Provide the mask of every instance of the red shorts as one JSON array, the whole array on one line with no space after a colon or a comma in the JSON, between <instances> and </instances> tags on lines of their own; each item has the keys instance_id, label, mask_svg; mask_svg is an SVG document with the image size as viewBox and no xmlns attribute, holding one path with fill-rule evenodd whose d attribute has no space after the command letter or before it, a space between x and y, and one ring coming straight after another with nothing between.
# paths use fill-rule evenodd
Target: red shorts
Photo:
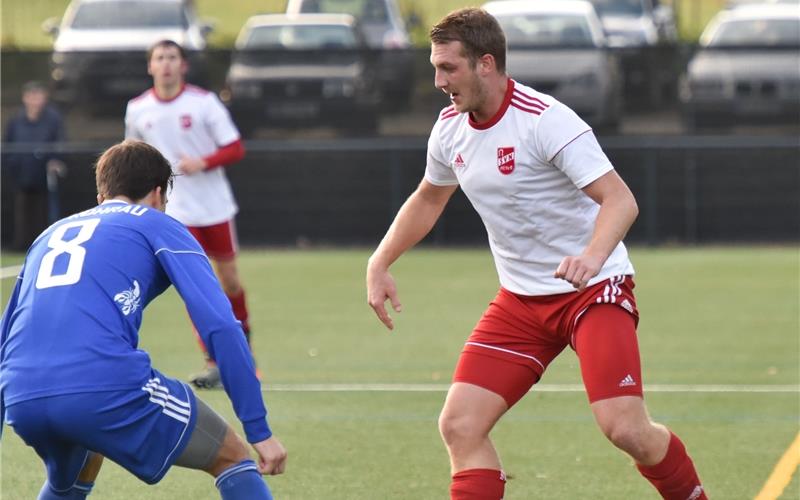
<instances>
[{"instance_id":1,"label":"red shorts","mask_svg":"<svg viewBox=\"0 0 800 500\"><path fill-rule=\"evenodd\" d=\"M625 395L642 396L642 381L636 330L638 313L633 292L634 284L631 276L617 276L594 285L583 291L545 296L522 296L501 288L477 324L465 345L455 370L453 381L474 384L501 395L511 408L539 380L549 364L568 344L575 350L579 358L584 385L590 402Z\"/></svg>"},{"instance_id":2,"label":"red shorts","mask_svg":"<svg viewBox=\"0 0 800 500\"><path fill-rule=\"evenodd\" d=\"M214 260L231 260L236 256L238 249L238 244L235 225L233 219L225 222L209 226L187 226L189 230L199 243L207 255Z\"/></svg>"}]
</instances>

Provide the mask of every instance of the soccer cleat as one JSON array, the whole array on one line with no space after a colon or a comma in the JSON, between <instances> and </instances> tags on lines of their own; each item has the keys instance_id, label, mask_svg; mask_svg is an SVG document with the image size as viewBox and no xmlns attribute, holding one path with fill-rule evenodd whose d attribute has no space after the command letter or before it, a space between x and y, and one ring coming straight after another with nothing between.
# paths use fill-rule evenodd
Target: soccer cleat
<instances>
[{"instance_id":1,"label":"soccer cleat","mask_svg":"<svg viewBox=\"0 0 800 500\"><path fill-rule=\"evenodd\" d=\"M216 365L206 366L206 369L201 372L191 376L190 381L197 389L212 389L221 387L221 379L219 369Z\"/></svg>"}]
</instances>

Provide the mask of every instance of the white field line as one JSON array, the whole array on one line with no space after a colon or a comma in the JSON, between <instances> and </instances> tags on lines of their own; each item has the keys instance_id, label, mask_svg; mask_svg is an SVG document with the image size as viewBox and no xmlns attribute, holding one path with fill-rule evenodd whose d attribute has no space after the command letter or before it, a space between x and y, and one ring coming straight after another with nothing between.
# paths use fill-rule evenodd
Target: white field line
<instances>
[{"instance_id":1,"label":"white field line","mask_svg":"<svg viewBox=\"0 0 800 500\"><path fill-rule=\"evenodd\" d=\"M393 384L383 383L361 384L345 384L333 383L331 384L278 384L264 385L262 389L265 392L446 392L450 384ZM800 385L688 385L654 384L645 386L645 392L652 393L656 392L663 393L785 393L800 394ZM584 392L584 387L579 384L541 384L534 387L530 392Z\"/></svg>"},{"instance_id":2,"label":"white field line","mask_svg":"<svg viewBox=\"0 0 800 500\"><path fill-rule=\"evenodd\" d=\"M15 278L19 273L22 268L22 265L18 265L14 266L9 266L0 268L0 279Z\"/></svg>"}]
</instances>

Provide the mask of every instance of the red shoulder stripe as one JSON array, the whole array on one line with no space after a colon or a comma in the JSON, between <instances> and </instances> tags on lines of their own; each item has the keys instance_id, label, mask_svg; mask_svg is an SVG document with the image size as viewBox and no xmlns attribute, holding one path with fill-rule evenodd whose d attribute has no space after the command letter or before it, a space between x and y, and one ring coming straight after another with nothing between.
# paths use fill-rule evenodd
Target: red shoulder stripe
<instances>
[{"instance_id":1,"label":"red shoulder stripe","mask_svg":"<svg viewBox=\"0 0 800 500\"><path fill-rule=\"evenodd\" d=\"M451 112L455 110L454 105L451 105L445 108L440 112L440 116L442 116Z\"/></svg>"},{"instance_id":2,"label":"red shoulder stripe","mask_svg":"<svg viewBox=\"0 0 800 500\"><path fill-rule=\"evenodd\" d=\"M443 113L440 117L441 120L445 120L459 115L460 113L456 111L454 111L444 114Z\"/></svg>"},{"instance_id":3,"label":"red shoulder stripe","mask_svg":"<svg viewBox=\"0 0 800 500\"><path fill-rule=\"evenodd\" d=\"M516 97L523 101L527 104L536 104L545 108L545 109L549 107L549 105L537 98L523 93L515 89L515 97Z\"/></svg>"},{"instance_id":4,"label":"red shoulder stripe","mask_svg":"<svg viewBox=\"0 0 800 500\"><path fill-rule=\"evenodd\" d=\"M535 103L528 102L515 96L516 97L512 97L512 102L515 102L520 105L536 109L542 111L543 111L548 108Z\"/></svg>"},{"instance_id":5,"label":"red shoulder stripe","mask_svg":"<svg viewBox=\"0 0 800 500\"><path fill-rule=\"evenodd\" d=\"M525 112L530 113L536 115L540 115L542 111L542 110L526 108L512 101L511 106L512 106Z\"/></svg>"}]
</instances>

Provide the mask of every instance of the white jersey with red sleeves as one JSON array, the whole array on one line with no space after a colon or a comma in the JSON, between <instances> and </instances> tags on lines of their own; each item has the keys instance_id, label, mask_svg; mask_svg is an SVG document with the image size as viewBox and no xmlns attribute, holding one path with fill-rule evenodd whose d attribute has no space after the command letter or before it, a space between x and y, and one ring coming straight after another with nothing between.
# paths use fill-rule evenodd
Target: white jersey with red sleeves
<instances>
[{"instance_id":1,"label":"white jersey with red sleeves","mask_svg":"<svg viewBox=\"0 0 800 500\"><path fill-rule=\"evenodd\" d=\"M202 158L214 153L217 149L239 140L240 136L227 110L215 94L195 86L186 85L176 97L170 100L160 100L152 88L128 103L125 120L125 139L139 139L157 148L175 168L182 157ZM224 168L215 168L190 175L175 175L173 190L168 195L167 213L187 226L209 226L230 220L236 213L238 209Z\"/></svg>"},{"instance_id":2,"label":"white jersey with red sleeves","mask_svg":"<svg viewBox=\"0 0 800 500\"><path fill-rule=\"evenodd\" d=\"M442 111L429 138L425 179L435 185L460 185L485 224L501 285L511 292L526 295L548 295L575 291L572 285L553 276L563 257L581 254L590 241L600 206L580 190L614 168L597 142L589 126L570 109L553 98L509 79L504 101L496 115L486 123L476 123L468 113L459 113L451 106ZM620 242L590 285L614 276L634 274L624 245Z\"/></svg>"}]
</instances>

